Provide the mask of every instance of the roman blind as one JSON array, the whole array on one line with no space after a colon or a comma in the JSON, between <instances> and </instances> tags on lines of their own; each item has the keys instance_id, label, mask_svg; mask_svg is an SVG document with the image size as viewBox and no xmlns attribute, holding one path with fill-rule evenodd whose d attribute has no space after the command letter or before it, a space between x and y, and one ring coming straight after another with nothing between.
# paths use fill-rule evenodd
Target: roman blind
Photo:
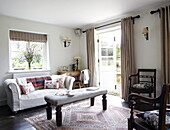
<instances>
[{"instance_id":1,"label":"roman blind","mask_svg":"<svg viewBox=\"0 0 170 130\"><path fill-rule=\"evenodd\" d=\"M18 31L10 30L10 40L17 41L21 41L36 42L41 42L46 43L47 41L47 35L45 34L40 34L34 33L24 32Z\"/></svg>"}]
</instances>

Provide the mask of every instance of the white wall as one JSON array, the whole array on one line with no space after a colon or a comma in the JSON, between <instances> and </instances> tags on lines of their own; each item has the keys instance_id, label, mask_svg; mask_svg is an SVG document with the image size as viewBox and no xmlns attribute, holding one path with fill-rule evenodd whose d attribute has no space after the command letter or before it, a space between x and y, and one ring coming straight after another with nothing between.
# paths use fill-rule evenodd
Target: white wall
<instances>
[{"instance_id":1,"label":"white wall","mask_svg":"<svg viewBox=\"0 0 170 130\"><path fill-rule=\"evenodd\" d=\"M155 68L157 71L157 96L159 95L161 88L161 75L160 77L161 69L161 52L160 33L160 22L159 15L158 13L153 15L149 14L151 10L155 10L158 8L155 8L147 11L140 14L141 18L135 21L134 29L135 39L135 50L136 64L136 68ZM149 33L149 40L145 40L145 39L142 33L141 35L142 30L144 27L148 27Z\"/></svg>"},{"instance_id":2,"label":"white wall","mask_svg":"<svg viewBox=\"0 0 170 130\"><path fill-rule=\"evenodd\" d=\"M35 32L48 33L49 50L49 54L51 73L52 74L56 73L59 66L66 66L72 63L73 63L73 57L79 55L79 38L74 34L74 30L70 28L61 27L53 25L46 24L35 22L18 19L13 18L4 16L0 16L0 65L0 105L2 105L6 104L6 95L5 91L3 87L3 81L8 78L12 78L12 73L8 73L9 67L9 40L8 33L9 29L13 29L29 31ZM61 36L65 36L70 37L72 41L70 47L64 48L61 42Z\"/></svg>"},{"instance_id":3,"label":"white wall","mask_svg":"<svg viewBox=\"0 0 170 130\"><path fill-rule=\"evenodd\" d=\"M160 33L160 24L159 17L158 13L153 15L150 14L151 9L152 10L156 10L160 7L155 7L154 9L152 6L152 8L138 12L132 14L128 14L128 16L135 16L139 14L142 17L138 19L135 19L134 30L135 50L136 68L155 68L157 71L157 83L156 81L157 87L157 96L159 96L161 88L161 52ZM86 47L86 36L84 33L81 38L80 49L80 54L83 58L85 60L81 62L85 65L81 67L86 67L87 65L87 55L85 51L84 50ZM145 27L149 27L149 38L148 42L144 37L142 33L141 35L142 29ZM112 22L116 21L118 20L114 20ZM111 23L111 21L108 22Z\"/></svg>"}]
</instances>

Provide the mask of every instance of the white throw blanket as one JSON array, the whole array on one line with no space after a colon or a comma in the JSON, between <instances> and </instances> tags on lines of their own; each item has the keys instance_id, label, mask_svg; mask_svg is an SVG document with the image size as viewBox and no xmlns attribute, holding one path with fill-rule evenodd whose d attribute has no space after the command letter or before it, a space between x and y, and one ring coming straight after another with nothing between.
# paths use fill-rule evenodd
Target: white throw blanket
<instances>
[{"instance_id":1,"label":"white throw blanket","mask_svg":"<svg viewBox=\"0 0 170 130\"><path fill-rule=\"evenodd\" d=\"M84 73L83 77L84 81L84 84L88 84L89 80L89 70L87 69L82 70L83 74Z\"/></svg>"}]
</instances>

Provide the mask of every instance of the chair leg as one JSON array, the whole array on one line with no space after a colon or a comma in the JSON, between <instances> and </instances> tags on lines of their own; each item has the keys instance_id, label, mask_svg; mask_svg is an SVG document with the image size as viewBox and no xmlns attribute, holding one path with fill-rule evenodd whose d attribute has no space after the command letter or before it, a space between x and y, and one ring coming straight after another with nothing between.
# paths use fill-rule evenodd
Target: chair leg
<instances>
[{"instance_id":1,"label":"chair leg","mask_svg":"<svg viewBox=\"0 0 170 130\"><path fill-rule=\"evenodd\" d=\"M81 86L84 88L86 86L82 83L81 82Z\"/></svg>"},{"instance_id":2,"label":"chair leg","mask_svg":"<svg viewBox=\"0 0 170 130\"><path fill-rule=\"evenodd\" d=\"M128 120L128 130L133 130L132 121L129 117Z\"/></svg>"}]
</instances>

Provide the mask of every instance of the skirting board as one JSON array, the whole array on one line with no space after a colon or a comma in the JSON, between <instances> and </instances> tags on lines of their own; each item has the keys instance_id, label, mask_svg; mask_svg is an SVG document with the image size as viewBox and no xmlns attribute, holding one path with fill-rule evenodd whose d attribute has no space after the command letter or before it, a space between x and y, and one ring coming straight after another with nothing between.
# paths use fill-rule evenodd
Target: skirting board
<instances>
[{"instance_id":1,"label":"skirting board","mask_svg":"<svg viewBox=\"0 0 170 130\"><path fill-rule=\"evenodd\" d=\"M4 97L3 99L0 99L0 106L2 106L7 105L7 101Z\"/></svg>"}]
</instances>

